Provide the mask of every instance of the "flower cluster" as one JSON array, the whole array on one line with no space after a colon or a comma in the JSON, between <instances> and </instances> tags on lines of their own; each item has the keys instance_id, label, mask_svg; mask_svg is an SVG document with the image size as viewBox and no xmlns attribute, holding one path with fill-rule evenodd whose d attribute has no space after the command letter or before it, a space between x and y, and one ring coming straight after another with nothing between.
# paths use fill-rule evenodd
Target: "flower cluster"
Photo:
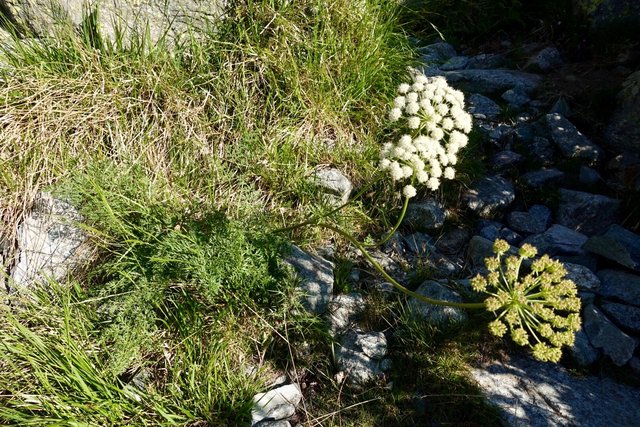
<instances>
[{"instance_id":1,"label":"flower cluster","mask_svg":"<svg viewBox=\"0 0 640 427\"><path fill-rule=\"evenodd\" d=\"M497 336L504 336L508 331L515 344L532 347L534 356L537 360L556 362L561 358L561 347L573 345L576 331L580 329L580 300L577 296L576 285L571 281L565 279L566 271L563 264L544 255L531 263L530 273L520 280L519 275L523 260L535 257L537 253L536 248L526 243L519 249L519 256L511 255L505 256L511 247L504 240L495 240L493 247L496 256L484 260L489 273L485 276L478 275L472 279L471 286L475 291L485 293L489 295L485 302L486 308L498 317L489 324L490 332Z\"/></svg>"},{"instance_id":2,"label":"flower cluster","mask_svg":"<svg viewBox=\"0 0 640 427\"><path fill-rule=\"evenodd\" d=\"M389 114L389 119L393 122L399 122L404 133L396 143L385 143L382 149L380 167L389 173L393 181L410 181L404 186L403 195L408 198L415 196L416 190L413 184L418 183L426 185L430 190L436 190L440 185L441 179L453 179L455 175L455 166L458 161L457 155L460 149L466 146L468 142L467 134L471 131L472 123L471 117L464 109L464 96L461 92L450 87L443 77L427 77L422 74L416 73L411 84L401 84L398 88L399 96L395 98L394 105Z\"/></svg>"}]
</instances>

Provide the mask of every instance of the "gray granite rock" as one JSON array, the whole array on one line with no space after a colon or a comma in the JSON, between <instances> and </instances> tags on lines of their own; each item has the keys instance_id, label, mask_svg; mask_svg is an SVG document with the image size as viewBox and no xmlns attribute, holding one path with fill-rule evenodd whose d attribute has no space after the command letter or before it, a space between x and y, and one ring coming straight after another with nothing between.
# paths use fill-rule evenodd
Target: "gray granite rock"
<instances>
[{"instance_id":1,"label":"gray granite rock","mask_svg":"<svg viewBox=\"0 0 640 427\"><path fill-rule=\"evenodd\" d=\"M579 182L588 185L592 185L602 180L602 179L597 171L587 166L581 165L579 172Z\"/></svg>"},{"instance_id":2,"label":"gray granite rock","mask_svg":"<svg viewBox=\"0 0 640 427\"><path fill-rule=\"evenodd\" d=\"M581 248L588 238L583 234L558 224L554 224L543 233L529 236L522 242L531 244L537 248L539 254L545 253L551 256L562 255L584 255L585 251Z\"/></svg>"},{"instance_id":3,"label":"gray granite rock","mask_svg":"<svg viewBox=\"0 0 640 427\"><path fill-rule=\"evenodd\" d=\"M125 44L131 36L148 34L152 44L163 38L168 45L187 40L189 35L210 31L223 16L223 11L228 2L222 0L218 1L205 2L194 0L167 1L147 0L134 1L128 0L117 0L113 1L99 0L89 2L84 0L9 0L0 2L3 13L10 22L16 25L18 32L27 34L32 33L40 37L50 36L61 30L79 28L87 19L87 11L94 8L99 10L96 15L97 25L101 35L115 42L117 34L122 34Z\"/></svg>"},{"instance_id":4,"label":"gray granite rock","mask_svg":"<svg viewBox=\"0 0 640 427\"><path fill-rule=\"evenodd\" d=\"M272 421L268 421L264 420L252 425L252 427L291 427L291 425L289 421L285 420Z\"/></svg>"},{"instance_id":5,"label":"gray granite rock","mask_svg":"<svg viewBox=\"0 0 640 427\"><path fill-rule=\"evenodd\" d=\"M484 259L486 258L495 256L492 248L493 244L493 241L480 236L473 236L469 243L467 257L469 260L475 271L481 271L485 269ZM517 254L517 248L511 246L509 254Z\"/></svg>"},{"instance_id":6,"label":"gray granite rock","mask_svg":"<svg viewBox=\"0 0 640 427\"><path fill-rule=\"evenodd\" d=\"M406 277L406 273L403 269L399 262L387 254L379 250L369 250L369 252L372 258L388 273L394 277L397 281L403 282Z\"/></svg>"},{"instance_id":7,"label":"gray granite rock","mask_svg":"<svg viewBox=\"0 0 640 427\"><path fill-rule=\"evenodd\" d=\"M615 323L623 329L636 333L640 333L640 307L605 301L600 306L601 310Z\"/></svg>"},{"instance_id":8,"label":"gray granite rock","mask_svg":"<svg viewBox=\"0 0 640 427\"><path fill-rule=\"evenodd\" d=\"M470 239L470 233L466 229L462 228L455 228L442 235L442 237L437 241L436 245L437 249L443 253L448 254L455 254L461 251Z\"/></svg>"},{"instance_id":9,"label":"gray granite rock","mask_svg":"<svg viewBox=\"0 0 640 427\"><path fill-rule=\"evenodd\" d=\"M423 319L434 325L445 325L467 321L467 315L465 311L458 308L429 304L412 297L408 303L408 309L412 316ZM423 283L416 289L416 293L433 299L454 302L464 302L459 294L436 281L428 280Z\"/></svg>"},{"instance_id":10,"label":"gray granite rock","mask_svg":"<svg viewBox=\"0 0 640 427\"><path fill-rule=\"evenodd\" d=\"M17 240L18 250L16 263L12 270L8 284L11 292L28 292L28 288L36 282L45 282L49 280L63 280L75 268L80 266L88 260L90 253L87 236L81 227L83 218L73 206L66 202L55 198L47 193L40 193L35 200L31 211L17 228Z\"/></svg>"},{"instance_id":11,"label":"gray granite rock","mask_svg":"<svg viewBox=\"0 0 640 427\"><path fill-rule=\"evenodd\" d=\"M373 380L381 378L385 370L389 368L389 361L385 359L387 348L387 343L385 335L381 332L376 332L362 333L355 331L350 331L343 339L336 352L336 361L338 368L346 377L347 382L354 387L360 387Z\"/></svg>"},{"instance_id":12,"label":"gray granite rock","mask_svg":"<svg viewBox=\"0 0 640 427\"><path fill-rule=\"evenodd\" d=\"M489 126L491 129L489 132L489 138L495 141L500 144L504 143L508 143L510 138L513 133L513 127L505 123L501 123L489 122ZM475 122L478 124L482 124L483 123L482 119Z\"/></svg>"},{"instance_id":13,"label":"gray granite rock","mask_svg":"<svg viewBox=\"0 0 640 427\"><path fill-rule=\"evenodd\" d=\"M294 415L297 406L303 398L300 388L297 384L288 384L269 391L264 393L259 393L255 395L253 399L252 420L252 426L262 421L271 421L284 420Z\"/></svg>"},{"instance_id":14,"label":"gray granite rock","mask_svg":"<svg viewBox=\"0 0 640 427\"><path fill-rule=\"evenodd\" d=\"M417 232L409 235L403 236L404 246L411 252L416 255L421 256L427 256L432 253L436 250L435 244L432 238L428 235L424 233Z\"/></svg>"},{"instance_id":15,"label":"gray granite rock","mask_svg":"<svg viewBox=\"0 0 640 427\"><path fill-rule=\"evenodd\" d=\"M499 232L498 237L506 241L511 245L517 245L523 240L523 236L507 227L503 227Z\"/></svg>"},{"instance_id":16,"label":"gray granite rock","mask_svg":"<svg viewBox=\"0 0 640 427\"><path fill-rule=\"evenodd\" d=\"M560 224L590 236L604 232L612 224L616 221L617 215L620 205L620 201L601 195L564 189L559 189L560 198L558 208L556 212L556 222Z\"/></svg>"},{"instance_id":17,"label":"gray granite rock","mask_svg":"<svg viewBox=\"0 0 640 427\"><path fill-rule=\"evenodd\" d=\"M486 70L499 68L503 67L506 63L506 59L504 55L500 54L487 54L483 53L471 57L467 66L471 69L482 69Z\"/></svg>"},{"instance_id":18,"label":"gray granite rock","mask_svg":"<svg viewBox=\"0 0 640 427\"><path fill-rule=\"evenodd\" d=\"M354 326L359 316L364 309L364 300L361 294L357 293L353 293L334 296L328 306L328 310L326 316L329 326L330 331L335 334L339 334Z\"/></svg>"},{"instance_id":19,"label":"gray granite rock","mask_svg":"<svg viewBox=\"0 0 640 427\"><path fill-rule=\"evenodd\" d=\"M589 253L582 253L584 254L570 255L558 255L554 257L564 263L574 264L583 266L594 272L597 271L598 261L596 257Z\"/></svg>"},{"instance_id":20,"label":"gray granite rock","mask_svg":"<svg viewBox=\"0 0 640 427\"><path fill-rule=\"evenodd\" d=\"M549 72L562 66L564 62L560 53L557 48L553 47L547 47L536 54L527 64L527 68L530 68L535 71Z\"/></svg>"},{"instance_id":21,"label":"gray granite rock","mask_svg":"<svg viewBox=\"0 0 640 427\"><path fill-rule=\"evenodd\" d=\"M601 282L601 285L598 291L599 295L612 300L618 300L631 305L640 306L640 276L623 271L607 269L599 270L597 274Z\"/></svg>"},{"instance_id":22,"label":"gray granite rock","mask_svg":"<svg viewBox=\"0 0 640 427\"><path fill-rule=\"evenodd\" d=\"M493 221L483 220L479 225L478 235L492 242L496 240L500 236L500 232L504 226L500 223Z\"/></svg>"},{"instance_id":23,"label":"gray granite rock","mask_svg":"<svg viewBox=\"0 0 640 427\"><path fill-rule=\"evenodd\" d=\"M307 253L292 244L291 247L292 253L285 258L285 262L293 267L300 280L299 287L303 293L302 302L303 306L309 311L316 314L322 314L326 311L333 292L334 279L333 272L333 263L321 258Z\"/></svg>"},{"instance_id":24,"label":"gray granite rock","mask_svg":"<svg viewBox=\"0 0 640 427\"><path fill-rule=\"evenodd\" d=\"M559 183L565 176L564 172L554 168L547 169L542 169L525 173L521 177L522 183L528 187L533 188L538 188L549 185L555 185Z\"/></svg>"},{"instance_id":25,"label":"gray granite rock","mask_svg":"<svg viewBox=\"0 0 640 427\"><path fill-rule=\"evenodd\" d=\"M448 278L460 273L463 267L462 265L453 261L448 257L437 252L430 254L428 258L424 258L417 261L421 262L423 267L431 270L432 278L436 279L441 278Z\"/></svg>"},{"instance_id":26,"label":"gray granite rock","mask_svg":"<svg viewBox=\"0 0 640 427\"><path fill-rule=\"evenodd\" d=\"M467 97L467 111L476 118L487 119L496 119L501 113L501 107L491 99L482 95L474 93Z\"/></svg>"},{"instance_id":27,"label":"gray granite rock","mask_svg":"<svg viewBox=\"0 0 640 427\"><path fill-rule=\"evenodd\" d=\"M602 350L604 354L610 357L614 364L618 366L623 366L632 358L636 345L636 341L631 337L623 332L618 328L599 310L593 305L589 305L584 308L583 315L583 327L588 337L590 342L594 347Z\"/></svg>"},{"instance_id":28,"label":"gray granite rock","mask_svg":"<svg viewBox=\"0 0 640 427\"><path fill-rule=\"evenodd\" d=\"M544 128L540 130L538 129L539 125L530 122L530 117L525 120L518 121L514 128L514 138L517 142L521 143L526 147L533 139L535 137L540 134L541 131L544 132Z\"/></svg>"},{"instance_id":29,"label":"gray granite rock","mask_svg":"<svg viewBox=\"0 0 640 427\"><path fill-rule=\"evenodd\" d=\"M494 361L472 370L472 375L488 399L501 410L506 425L513 426L543 427L560 426L633 426L637 424L639 412L637 403L640 399L640 390L617 383L610 379L599 377L574 377L565 369L558 365L539 362L525 357L512 356L506 361Z\"/></svg>"},{"instance_id":30,"label":"gray granite rock","mask_svg":"<svg viewBox=\"0 0 640 427\"><path fill-rule=\"evenodd\" d=\"M418 51L421 55L421 59L423 63L430 64L439 64L447 61L457 55L455 48L451 44L444 42L439 42L431 44L419 48Z\"/></svg>"},{"instance_id":31,"label":"gray granite rock","mask_svg":"<svg viewBox=\"0 0 640 427\"><path fill-rule=\"evenodd\" d=\"M570 263L564 263L564 267L567 272L566 278L573 281L581 291L595 291L599 289L601 282L597 275L587 267L583 265Z\"/></svg>"},{"instance_id":32,"label":"gray granite rock","mask_svg":"<svg viewBox=\"0 0 640 427\"><path fill-rule=\"evenodd\" d=\"M526 143L525 149L533 161L545 166L549 166L553 164L556 156L556 151L552 142L546 138L537 136L532 138L530 142Z\"/></svg>"},{"instance_id":33,"label":"gray granite rock","mask_svg":"<svg viewBox=\"0 0 640 427\"><path fill-rule=\"evenodd\" d=\"M527 104L531 101L530 97L528 96L526 92L518 87L505 91L501 96L502 99L506 101L512 106L516 108L520 108Z\"/></svg>"},{"instance_id":34,"label":"gray granite rock","mask_svg":"<svg viewBox=\"0 0 640 427\"><path fill-rule=\"evenodd\" d=\"M474 183L471 188L463 196L463 201L467 206L471 210L481 217L486 218L491 216L510 205L515 199L515 190L512 182L500 176L494 175L484 177Z\"/></svg>"},{"instance_id":35,"label":"gray granite rock","mask_svg":"<svg viewBox=\"0 0 640 427\"><path fill-rule=\"evenodd\" d=\"M328 168L315 171L311 178L312 182L324 193L328 196L328 201L332 204L338 206L346 204L353 189L351 181L339 170L334 168Z\"/></svg>"},{"instance_id":36,"label":"gray granite rock","mask_svg":"<svg viewBox=\"0 0 640 427\"><path fill-rule=\"evenodd\" d=\"M600 355L598 350L592 346L586 333L582 329L576 332L574 345L569 350L574 361L581 366L590 366L598 360Z\"/></svg>"},{"instance_id":37,"label":"gray granite rock","mask_svg":"<svg viewBox=\"0 0 640 427\"><path fill-rule=\"evenodd\" d=\"M425 232L433 231L442 227L446 218L446 213L442 204L434 199L430 199L423 201L408 204L406 215L403 221L403 225L408 226L416 231Z\"/></svg>"},{"instance_id":38,"label":"gray granite rock","mask_svg":"<svg viewBox=\"0 0 640 427\"><path fill-rule=\"evenodd\" d=\"M607 143L618 150L629 151L633 153L640 154L640 112L640 71L636 71L627 78L623 85L623 88L617 98L617 106L611 118L606 130Z\"/></svg>"},{"instance_id":39,"label":"gray granite rock","mask_svg":"<svg viewBox=\"0 0 640 427\"><path fill-rule=\"evenodd\" d=\"M611 260L625 267L638 271L640 271L640 236L614 223L601 235L591 237L585 244L584 248L589 251Z\"/></svg>"},{"instance_id":40,"label":"gray granite rock","mask_svg":"<svg viewBox=\"0 0 640 427\"><path fill-rule=\"evenodd\" d=\"M576 128L569 120L557 113L546 114L546 122L552 138L555 143L563 155L568 158L577 158L592 162L598 161L602 153L602 149L591 141L579 131Z\"/></svg>"},{"instance_id":41,"label":"gray granite rock","mask_svg":"<svg viewBox=\"0 0 640 427\"><path fill-rule=\"evenodd\" d=\"M489 69L485 70L477 69L464 69L466 70L446 71L443 74L451 85L466 92L473 93L478 93L486 95L500 94L507 90L515 87L519 87L528 94L538 87L541 81L541 77L534 74L511 70L503 70Z\"/></svg>"},{"instance_id":42,"label":"gray granite rock","mask_svg":"<svg viewBox=\"0 0 640 427\"><path fill-rule=\"evenodd\" d=\"M404 236L400 232L396 231L392 235L382 247L385 253L389 253L402 254L406 251L404 240Z\"/></svg>"},{"instance_id":43,"label":"gray granite rock","mask_svg":"<svg viewBox=\"0 0 640 427\"><path fill-rule=\"evenodd\" d=\"M499 170L503 170L511 168L516 166L523 161L523 157L519 154L509 150L505 150L497 153L491 158L491 163L494 169Z\"/></svg>"},{"instance_id":44,"label":"gray granite rock","mask_svg":"<svg viewBox=\"0 0 640 427\"><path fill-rule=\"evenodd\" d=\"M449 59L443 64L439 68L444 71L460 70L466 68L469 62L469 57L465 56L456 56Z\"/></svg>"},{"instance_id":45,"label":"gray granite rock","mask_svg":"<svg viewBox=\"0 0 640 427\"><path fill-rule=\"evenodd\" d=\"M589 304L594 304L596 299L596 294L592 292L584 291L580 291L579 289L578 293L578 297L579 297L581 301L583 307Z\"/></svg>"},{"instance_id":46,"label":"gray granite rock","mask_svg":"<svg viewBox=\"0 0 640 427\"><path fill-rule=\"evenodd\" d=\"M513 211L508 216L508 223L511 228L518 232L526 234L539 234L545 232L551 224L551 210L543 205L534 205L526 212Z\"/></svg>"}]
</instances>

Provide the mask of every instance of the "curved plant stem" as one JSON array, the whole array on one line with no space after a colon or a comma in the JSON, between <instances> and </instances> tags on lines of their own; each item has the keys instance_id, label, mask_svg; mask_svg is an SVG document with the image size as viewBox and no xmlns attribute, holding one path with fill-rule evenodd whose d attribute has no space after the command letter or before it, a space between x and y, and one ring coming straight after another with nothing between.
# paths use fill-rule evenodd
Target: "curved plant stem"
<instances>
[{"instance_id":1,"label":"curved plant stem","mask_svg":"<svg viewBox=\"0 0 640 427\"><path fill-rule=\"evenodd\" d=\"M353 197L343 204L322 215L318 216L314 216L303 222L299 223L286 227L281 228L274 230L275 233L279 233L294 230L301 227L308 225L316 225L322 218L330 216L348 206L352 201L357 199L367 191L377 182L382 179L379 176L377 179L373 180L373 182L365 186ZM404 216L405 207L403 211L402 216Z\"/></svg>"},{"instance_id":2,"label":"curved plant stem","mask_svg":"<svg viewBox=\"0 0 640 427\"><path fill-rule=\"evenodd\" d=\"M403 206L398 220L394 227L390 230L386 236L378 242L370 244L363 244L362 246L367 248L371 248L380 246L386 243L392 236L399 227L403 220L405 216L409 202L409 198L405 197Z\"/></svg>"},{"instance_id":3,"label":"curved plant stem","mask_svg":"<svg viewBox=\"0 0 640 427\"><path fill-rule=\"evenodd\" d=\"M446 306L465 309L481 309L485 308L485 303L462 303L438 300L427 297L412 291L403 286L389 275L371 255L361 243L348 233L333 225L325 223L318 223L317 225L331 230L339 234L348 240L358 248L369 262L379 271L381 275L400 291L421 301L430 304L442 306Z\"/></svg>"}]
</instances>

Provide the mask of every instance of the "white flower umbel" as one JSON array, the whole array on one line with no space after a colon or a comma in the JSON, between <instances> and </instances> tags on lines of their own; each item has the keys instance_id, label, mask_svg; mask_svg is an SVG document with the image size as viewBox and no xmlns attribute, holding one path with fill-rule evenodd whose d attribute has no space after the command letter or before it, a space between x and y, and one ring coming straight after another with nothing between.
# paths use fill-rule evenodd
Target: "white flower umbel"
<instances>
[{"instance_id":1,"label":"white flower umbel","mask_svg":"<svg viewBox=\"0 0 640 427\"><path fill-rule=\"evenodd\" d=\"M404 133L396 143L385 143L381 151L380 168L388 172L393 181L405 181L402 193L406 198L414 197L417 192L414 184L422 184L432 191L438 189L442 179L454 179L456 174L455 167L458 161L457 152L468 144L468 134L472 127L472 118L464 109L464 97L463 93L450 87L443 77L429 77L416 72L411 83L403 83L398 88L398 94L389 113L390 121L397 122Z\"/></svg>"},{"instance_id":2,"label":"white flower umbel","mask_svg":"<svg viewBox=\"0 0 640 427\"><path fill-rule=\"evenodd\" d=\"M415 187L414 187L411 185L406 185L403 190L403 195L407 198L411 198L415 196L417 192L416 191Z\"/></svg>"}]
</instances>

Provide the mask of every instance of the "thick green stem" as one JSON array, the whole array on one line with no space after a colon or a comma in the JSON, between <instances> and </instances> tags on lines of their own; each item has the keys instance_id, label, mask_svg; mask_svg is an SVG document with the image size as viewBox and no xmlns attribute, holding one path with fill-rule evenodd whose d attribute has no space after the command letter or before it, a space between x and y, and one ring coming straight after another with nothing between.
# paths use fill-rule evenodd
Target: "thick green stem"
<instances>
[{"instance_id":1,"label":"thick green stem","mask_svg":"<svg viewBox=\"0 0 640 427\"><path fill-rule=\"evenodd\" d=\"M371 255L361 243L348 233L333 225L324 223L318 223L317 225L331 230L343 236L358 248L369 262L377 269L379 273L395 287L402 292L419 300L426 303L435 305L452 307L466 309L481 309L485 308L485 303L461 303L432 299L412 291L403 286L389 275Z\"/></svg>"},{"instance_id":2,"label":"thick green stem","mask_svg":"<svg viewBox=\"0 0 640 427\"><path fill-rule=\"evenodd\" d=\"M405 197L403 207L398 220L394 227L390 230L386 236L378 242L371 244L363 244L364 247L368 248L377 247L382 245L386 243L393 235L399 227L403 220L405 216L408 206L409 198Z\"/></svg>"}]
</instances>

